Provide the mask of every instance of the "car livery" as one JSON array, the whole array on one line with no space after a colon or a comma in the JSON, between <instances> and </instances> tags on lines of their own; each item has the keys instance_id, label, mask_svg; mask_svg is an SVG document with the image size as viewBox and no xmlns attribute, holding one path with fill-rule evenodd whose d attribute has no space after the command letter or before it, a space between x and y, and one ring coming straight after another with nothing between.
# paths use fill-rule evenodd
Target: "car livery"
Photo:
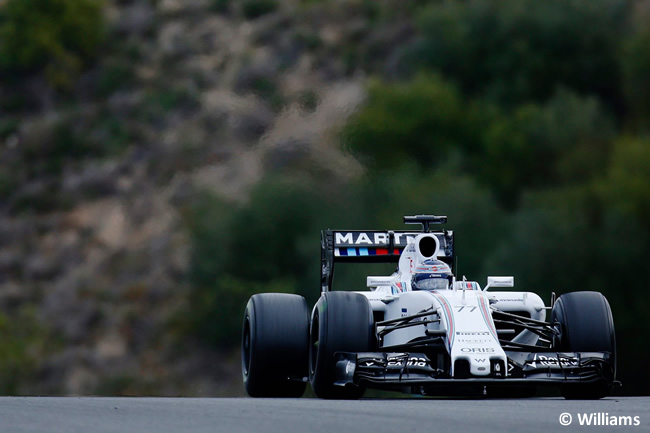
<instances>
[{"instance_id":1,"label":"car livery","mask_svg":"<svg viewBox=\"0 0 650 433\"><path fill-rule=\"evenodd\" d=\"M324 398L360 398L367 387L428 395L531 395L540 386L558 387L565 398L599 399L609 394L616 381L616 345L612 313L606 298L597 292L574 292L552 297L549 307L536 293L508 290L514 287L514 277L488 277L486 286L454 276L454 233L450 230L431 230L429 226L448 222L446 217L429 215L405 216L404 223L422 225L422 231L381 231L323 230L321 234L321 297L311 310L302 296L287 294L260 294L252 296L246 308L242 337L242 370L245 387L251 396L300 396L309 382L316 396ZM334 291L332 286L335 263L397 263L397 268L390 276L367 276L366 290ZM438 271L451 270L450 283L443 282L442 289L422 290L415 275L430 272L431 277L444 277Z\"/></svg>"}]
</instances>

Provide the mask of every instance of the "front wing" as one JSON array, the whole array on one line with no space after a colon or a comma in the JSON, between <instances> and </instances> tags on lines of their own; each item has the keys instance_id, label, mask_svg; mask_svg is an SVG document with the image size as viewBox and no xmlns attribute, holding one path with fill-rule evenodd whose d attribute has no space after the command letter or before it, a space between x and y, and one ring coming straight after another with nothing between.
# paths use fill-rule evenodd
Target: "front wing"
<instances>
[{"instance_id":1,"label":"front wing","mask_svg":"<svg viewBox=\"0 0 650 433\"><path fill-rule=\"evenodd\" d=\"M610 354L606 352L560 352L529 353L522 364L509 359L506 373L495 364L489 376L458 378L450 377L449 371L434 367L435 363L422 353L401 353L365 352L363 353L337 353L336 366L336 385L345 386L349 384L364 385L375 388L393 388L401 386L421 386L435 384L497 384L508 385L541 384L556 385L560 384L597 382L602 380L613 381L614 371L610 358Z\"/></svg>"}]
</instances>

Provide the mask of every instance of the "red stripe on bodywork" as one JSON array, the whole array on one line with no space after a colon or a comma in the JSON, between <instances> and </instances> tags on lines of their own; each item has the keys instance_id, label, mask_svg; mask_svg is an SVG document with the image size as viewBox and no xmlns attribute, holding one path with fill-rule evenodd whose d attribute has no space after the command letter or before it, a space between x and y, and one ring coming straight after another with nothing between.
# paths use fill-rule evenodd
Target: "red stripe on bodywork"
<instances>
[{"instance_id":1,"label":"red stripe on bodywork","mask_svg":"<svg viewBox=\"0 0 650 433\"><path fill-rule=\"evenodd\" d=\"M432 293L439 301L442 305L446 312L447 316L447 320L449 324L449 330L448 341L449 349L451 350L453 340L454 332L453 314L446 299L443 296L436 293Z\"/></svg>"},{"instance_id":2,"label":"red stripe on bodywork","mask_svg":"<svg viewBox=\"0 0 650 433\"><path fill-rule=\"evenodd\" d=\"M483 294L479 292L479 305L481 309L482 314L486 323L491 331L492 331L494 337L498 342L498 336L495 328L491 320L490 319L491 317L485 303L485 298Z\"/></svg>"}]
</instances>

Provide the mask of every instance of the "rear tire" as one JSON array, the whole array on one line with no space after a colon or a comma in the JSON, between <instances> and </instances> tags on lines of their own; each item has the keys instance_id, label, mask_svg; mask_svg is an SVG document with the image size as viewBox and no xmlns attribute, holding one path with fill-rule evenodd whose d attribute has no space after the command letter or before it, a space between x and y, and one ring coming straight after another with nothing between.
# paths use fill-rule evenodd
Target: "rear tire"
<instances>
[{"instance_id":1,"label":"rear tire","mask_svg":"<svg viewBox=\"0 0 650 433\"><path fill-rule=\"evenodd\" d=\"M247 392L251 397L301 397L305 391L308 372L309 312L306 300L300 295L268 293L253 295L247 304L244 317L242 335L242 372L244 384Z\"/></svg>"},{"instance_id":2,"label":"rear tire","mask_svg":"<svg viewBox=\"0 0 650 433\"><path fill-rule=\"evenodd\" d=\"M344 292L325 292L315 306L313 311L311 323L309 360L310 372L310 382L314 393L317 397L331 399L359 399L365 391L364 387L355 385L341 386L334 385L335 379L335 352L367 352L372 350L375 345L374 326L372 310L366 297L358 293Z\"/></svg>"},{"instance_id":3,"label":"rear tire","mask_svg":"<svg viewBox=\"0 0 650 433\"><path fill-rule=\"evenodd\" d=\"M610 352L610 364L603 370L601 379L596 382L568 384L563 386L561 390L563 396L567 399L599 399L608 395L611 391L615 380L616 368L616 343L613 318L609 304L605 297L599 292L572 292L560 296L553 307L551 317L551 323L557 323L559 332L554 343L555 350L562 352Z\"/></svg>"}]
</instances>

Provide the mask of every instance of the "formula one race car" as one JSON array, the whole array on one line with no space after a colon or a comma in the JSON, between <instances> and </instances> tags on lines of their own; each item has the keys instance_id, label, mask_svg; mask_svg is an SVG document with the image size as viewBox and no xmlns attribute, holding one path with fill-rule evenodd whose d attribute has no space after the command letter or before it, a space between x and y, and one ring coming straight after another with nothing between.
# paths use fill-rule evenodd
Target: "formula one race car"
<instances>
[{"instance_id":1,"label":"formula one race car","mask_svg":"<svg viewBox=\"0 0 650 433\"><path fill-rule=\"evenodd\" d=\"M605 297L598 292L574 292L552 297L549 308L534 292L496 291L490 289L514 286L514 277L489 277L483 289L476 282L454 277L454 236L450 230L430 230L430 225L446 223L447 217L421 215L404 217L405 224L422 224L422 231L321 231L321 296L310 314L305 298L297 295L268 293L253 295L247 305L243 322L242 365L244 384L249 395L275 397L302 396L309 381L315 395L322 398L360 398L367 387L427 395L457 395L518 396L531 395L539 385L554 385L569 399L595 399L607 396L616 382L616 346L612 313ZM337 262L374 263L398 263L397 269L391 276L367 276L368 292L331 291L334 266Z\"/></svg>"}]
</instances>

